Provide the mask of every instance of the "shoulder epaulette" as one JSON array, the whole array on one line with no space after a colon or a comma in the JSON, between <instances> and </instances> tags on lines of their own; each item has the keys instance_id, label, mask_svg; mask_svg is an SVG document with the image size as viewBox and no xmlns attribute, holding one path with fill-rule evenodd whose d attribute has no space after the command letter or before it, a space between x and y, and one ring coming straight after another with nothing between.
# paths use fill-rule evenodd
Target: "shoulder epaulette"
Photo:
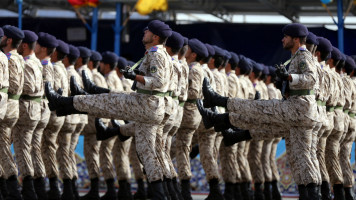
<instances>
[{"instance_id":1,"label":"shoulder epaulette","mask_svg":"<svg viewBox=\"0 0 356 200\"><path fill-rule=\"evenodd\" d=\"M48 63L48 60L42 60L41 63L43 65L48 65L49 61Z\"/></svg>"},{"instance_id":2,"label":"shoulder epaulette","mask_svg":"<svg viewBox=\"0 0 356 200\"><path fill-rule=\"evenodd\" d=\"M150 52L155 52L159 49L158 48L157 46L153 46L150 50Z\"/></svg>"},{"instance_id":3,"label":"shoulder epaulette","mask_svg":"<svg viewBox=\"0 0 356 200\"><path fill-rule=\"evenodd\" d=\"M9 60L12 54L9 52L7 53L6 54L6 55L8 59Z\"/></svg>"},{"instance_id":4,"label":"shoulder epaulette","mask_svg":"<svg viewBox=\"0 0 356 200\"><path fill-rule=\"evenodd\" d=\"M25 59L23 60L27 61L29 58L29 56L27 56L23 58Z\"/></svg>"}]
</instances>

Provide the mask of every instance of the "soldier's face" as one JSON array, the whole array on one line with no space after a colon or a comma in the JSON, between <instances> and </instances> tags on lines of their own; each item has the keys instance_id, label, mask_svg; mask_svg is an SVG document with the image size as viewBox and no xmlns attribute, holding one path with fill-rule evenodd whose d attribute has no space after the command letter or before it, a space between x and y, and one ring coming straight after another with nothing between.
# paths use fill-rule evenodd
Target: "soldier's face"
<instances>
[{"instance_id":1,"label":"soldier's face","mask_svg":"<svg viewBox=\"0 0 356 200\"><path fill-rule=\"evenodd\" d=\"M148 30L145 30L144 35L142 41L144 45L149 44L153 42L153 35L154 37L153 33Z\"/></svg>"},{"instance_id":2,"label":"soldier's face","mask_svg":"<svg viewBox=\"0 0 356 200\"><path fill-rule=\"evenodd\" d=\"M23 55L24 49L23 45L24 47L24 43L21 43L18 48L17 50L20 55Z\"/></svg>"},{"instance_id":3,"label":"soldier's face","mask_svg":"<svg viewBox=\"0 0 356 200\"><path fill-rule=\"evenodd\" d=\"M283 46L284 49L288 50L292 49L294 45L294 41L293 41L292 37L285 35L282 40Z\"/></svg>"},{"instance_id":4,"label":"soldier's face","mask_svg":"<svg viewBox=\"0 0 356 200\"><path fill-rule=\"evenodd\" d=\"M7 45L7 38L8 37L4 36L1 38L0 47L1 48L8 46Z\"/></svg>"},{"instance_id":5,"label":"soldier's face","mask_svg":"<svg viewBox=\"0 0 356 200\"><path fill-rule=\"evenodd\" d=\"M38 44L36 44L35 49L36 50L34 50L36 55L38 55L41 51L41 46Z\"/></svg>"}]
</instances>

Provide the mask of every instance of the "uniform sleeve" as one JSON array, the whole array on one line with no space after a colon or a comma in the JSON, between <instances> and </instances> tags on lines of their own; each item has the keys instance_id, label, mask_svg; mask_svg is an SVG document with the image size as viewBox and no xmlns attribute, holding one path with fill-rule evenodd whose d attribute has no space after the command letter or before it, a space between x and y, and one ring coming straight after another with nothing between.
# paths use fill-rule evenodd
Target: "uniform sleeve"
<instances>
[{"instance_id":1,"label":"uniform sleeve","mask_svg":"<svg viewBox=\"0 0 356 200\"><path fill-rule=\"evenodd\" d=\"M312 60L307 58L307 56L303 53L299 53L293 61L295 60L296 61L292 63L295 64L298 69L299 73L294 73L291 74L292 80L289 84L292 90L293 89L313 89L317 79L316 69Z\"/></svg>"},{"instance_id":2,"label":"uniform sleeve","mask_svg":"<svg viewBox=\"0 0 356 200\"><path fill-rule=\"evenodd\" d=\"M200 93L202 86L202 77L198 70L196 68L192 68L189 73L188 82L188 99L196 99L200 98Z\"/></svg>"},{"instance_id":3,"label":"uniform sleeve","mask_svg":"<svg viewBox=\"0 0 356 200\"><path fill-rule=\"evenodd\" d=\"M232 97L233 98L237 96L237 88L238 84L234 78L232 77L234 76L229 76L228 83L228 97Z\"/></svg>"},{"instance_id":4,"label":"uniform sleeve","mask_svg":"<svg viewBox=\"0 0 356 200\"><path fill-rule=\"evenodd\" d=\"M182 66L182 79L180 87L181 87L180 89L181 93L179 97L181 97L180 100L185 100L183 99L187 92L188 88L188 84L189 80L188 82L189 73L186 67L187 66Z\"/></svg>"},{"instance_id":5,"label":"uniform sleeve","mask_svg":"<svg viewBox=\"0 0 356 200\"><path fill-rule=\"evenodd\" d=\"M34 71L31 66L28 65L31 63L26 63L24 69L24 79L23 92L21 93L26 94L32 94L34 93L36 88L35 89L36 82L34 74Z\"/></svg>"},{"instance_id":6,"label":"uniform sleeve","mask_svg":"<svg viewBox=\"0 0 356 200\"><path fill-rule=\"evenodd\" d=\"M0 60L0 88L1 88L5 87L3 86L4 80L4 72L7 67L8 67L7 64L8 63L7 60Z\"/></svg>"},{"instance_id":7,"label":"uniform sleeve","mask_svg":"<svg viewBox=\"0 0 356 200\"><path fill-rule=\"evenodd\" d=\"M54 67L54 71L53 75L54 73L53 78L54 84L53 88L57 91L60 88L64 89L62 88L62 84L61 75L60 73L61 73L59 69L55 66Z\"/></svg>"},{"instance_id":8,"label":"uniform sleeve","mask_svg":"<svg viewBox=\"0 0 356 200\"><path fill-rule=\"evenodd\" d=\"M22 78L20 76L22 75L20 71L19 71L17 66L16 65L15 61L12 59L10 59L8 65L9 63L9 90L8 90L10 94L16 94L18 93L18 89L22 87L20 79Z\"/></svg>"},{"instance_id":9,"label":"uniform sleeve","mask_svg":"<svg viewBox=\"0 0 356 200\"><path fill-rule=\"evenodd\" d=\"M278 94L275 88L274 88L270 86L269 88L268 86L268 93L269 99L278 99Z\"/></svg>"},{"instance_id":10,"label":"uniform sleeve","mask_svg":"<svg viewBox=\"0 0 356 200\"><path fill-rule=\"evenodd\" d=\"M43 68L43 81L45 82L49 82L53 84L54 79L53 76L53 66L48 65L44 65Z\"/></svg>"},{"instance_id":11,"label":"uniform sleeve","mask_svg":"<svg viewBox=\"0 0 356 200\"><path fill-rule=\"evenodd\" d=\"M150 56L146 59L149 59L149 68L151 76L144 76L145 83L144 86L147 90L152 90L161 89L166 83L166 78L165 80L167 70L165 64L164 56L163 55L158 53L150 52L149 54Z\"/></svg>"}]
</instances>

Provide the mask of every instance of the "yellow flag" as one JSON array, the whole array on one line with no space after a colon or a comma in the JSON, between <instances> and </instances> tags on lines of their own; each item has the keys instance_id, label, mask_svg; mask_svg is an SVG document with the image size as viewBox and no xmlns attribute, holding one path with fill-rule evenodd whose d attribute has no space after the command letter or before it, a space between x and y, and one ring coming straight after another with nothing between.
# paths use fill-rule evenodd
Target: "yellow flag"
<instances>
[{"instance_id":1,"label":"yellow flag","mask_svg":"<svg viewBox=\"0 0 356 200\"><path fill-rule=\"evenodd\" d=\"M136 9L139 14L143 15L147 15L154 11L154 10L165 11L168 9L168 5L167 0L138 0L138 2L136 4Z\"/></svg>"}]
</instances>

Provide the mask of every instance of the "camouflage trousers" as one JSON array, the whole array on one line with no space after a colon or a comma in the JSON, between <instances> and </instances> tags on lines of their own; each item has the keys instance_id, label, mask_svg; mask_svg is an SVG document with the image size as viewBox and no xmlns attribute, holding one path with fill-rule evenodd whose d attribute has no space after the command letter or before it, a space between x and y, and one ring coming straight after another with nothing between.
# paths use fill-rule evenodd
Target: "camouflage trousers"
<instances>
[{"instance_id":1,"label":"camouflage trousers","mask_svg":"<svg viewBox=\"0 0 356 200\"><path fill-rule=\"evenodd\" d=\"M237 163L239 167L241 176L241 182L250 182L252 181L252 177L247 158L247 156L245 156L245 151L246 143L249 143L249 141L242 141L244 142L239 142L237 146L236 159L237 157Z\"/></svg>"},{"instance_id":2,"label":"camouflage trousers","mask_svg":"<svg viewBox=\"0 0 356 200\"><path fill-rule=\"evenodd\" d=\"M99 178L100 176L99 157L99 149L101 142L102 141L97 141L96 136L96 132L89 132L83 131L84 139L84 154L87 167L89 176L90 179ZM88 123L88 124L91 123L90 117L89 116Z\"/></svg>"},{"instance_id":3,"label":"camouflage trousers","mask_svg":"<svg viewBox=\"0 0 356 200\"><path fill-rule=\"evenodd\" d=\"M300 99L297 97L292 97L285 101L277 100L270 100L266 101L262 100L255 101L251 100L233 99L229 99L227 106L230 112L229 115L230 122L235 126L244 129L248 129L251 127L258 127L262 130L268 130L271 125L278 126L288 126L290 130L286 136L286 146L288 158L290 163L294 179L297 184L302 184L306 185L310 183L318 183L318 172L315 168L310 156L310 149L312 141L312 131L315 124L317 109L314 96L307 96Z\"/></svg>"},{"instance_id":4,"label":"camouflage trousers","mask_svg":"<svg viewBox=\"0 0 356 200\"><path fill-rule=\"evenodd\" d=\"M18 176L18 170L11 152L11 145L12 141L11 136L11 131L15 125L18 119L16 118L8 118L5 114L5 118L2 120L0 120L0 165L2 168L4 172L4 178L8 179L7 178L14 175Z\"/></svg>"},{"instance_id":5,"label":"camouflage trousers","mask_svg":"<svg viewBox=\"0 0 356 200\"><path fill-rule=\"evenodd\" d=\"M329 136L326 141L325 152L325 162L328 173L330 178L330 182L333 186L335 184L339 184L343 183L343 175L342 170L340 164L339 155L341 138L342 138L344 131L344 123L345 117L342 109L335 109L334 122L334 128Z\"/></svg>"},{"instance_id":6,"label":"camouflage trousers","mask_svg":"<svg viewBox=\"0 0 356 200\"><path fill-rule=\"evenodd\" d=\"M121 120L134 121L139 123L159 125L165 116L165 102L164 98L153 95L140 94L134 92L132 93L111 93L96 95L83 95L75 96L73 101L73 105L78 111L86 112L91 115L102 118L121 119Z\"/></svg>"},{"instance_id":7,"label":"camouflage trousers","mask_svg":"<svg viewBox=\"0 0 356 200\"><path fill-rule=\"evenodd\" d=\"M172 179L177 177L178 176L173 164L172 159L170 154L171 148L172 138L176 133L177 132L182 120L183 114L183 107L179 106L179 101L177 100L173 100L174 106L174 111L167 121L163 129L163 135L162 139L164 143L164 154L167 160L169 167L169 176L168 178Z\"/></svg>"},{"instance_id":8,"label":"camouflage trousers","mask_svg":"<svg viewBox=\"0 0 356 200\"><path fill-rule=\"evenodd\" d=\"M340 160L340 164L342 169L344 182L344 186L352 186L354 183L354 176L352 167L350 161L351 153L352 149L352 145L355 140L356 136L356 121L355 117L351 117L347 116L349 119L349 126L348 131L343 141L340 146L340 154L339 152Z\"/></svg>"},{"instance_id":9,"label":"camouflage trousers","mask_svg":"<svg viewBox=\"0 0 356 200\"><path fill-rule=\"evenodd\" d=\"M239 166L237 162L237 158L236 157L238 148L238 144L235 144L231 146L227 147L226 147L223 142L220 146L220 151L219 153L220 157L221 171L222 177L225 183L240 183L241 181L241 174Z\"/></svg>"},{"instance_id":10,"label":"camouflage trousers","mask_svg":"<svg viewBox=\"0 0 356 200\"><path fill-rule=\"evenodd\" d=\"M219 179L219 172L218 163L215 157L214 151L216 151L215 148L215 142L217 134L217 132L215 132L214 128L206 129L205 128L203 122L201 122L197 131L199 148L200 159L201 163L206 175L206 178L208 182L212 179ZM223 162L221 159L221 164L223 164ZM229 175L232 176L234 175Z\"/></svg>"},{"instance_id":11,"label":"camouflage trousers","mask_svg":"<svg viewBox=\"0 0 356 200\"><path fill-rule=\"evenodd\" d=\"M270 157L270 161L272 173L272 181L277 180L275 181L279 181L280 179L280 177L276 161L276 152L278 144L281 140L283 138L275 138L272 145Z\"/></svg>"},{"instance_id":12,"label":"camouflage trousers","mask_svg":"<svg viewBox=\"0 0 356 200\"><path fill-rule=\"evenodd\" d=\"M133 171L136 180L142 179L143 180L145 176L144 175L143 171L143 167L138 157L138 155L136 149L136 144L135 137L133 137L131 143L129 153L129 157L130 161Z\"/></svg>"},{"instance_id":13,"label":"camouflage trousers","mask_svg":"<svg viewBox=\"0 0 356 200\"><path fill-rule=\"evenodd\" d=\"M110 179L114 179L116 175L115 173L114 166L113 155L112 155L114 144L117 139L117 136L113 137L112 137L101 142L99 153L100 167L102 170L103 175L105 180Z\"/></svg>"},{"instance_id":14,"label":"camouflage trousers","mask_svg":"<svg viewBox=\"0 0 356 200\"><path fill-rule=\"evenodd\" d=\"M249 163L252 176L253 179L255 183L264 183L264 175L263 166L261 161L263 142L263 140L259 140L253 139L250 142L250 147L248 155L248 161Z\"/></svg>"},{"instance_id":15,"label":"camouflage trousers","mask_svg":"<svg viewBox=\"0 0 356 200\"><path fill-rule=\"evenodd\" d=\"M34 177L34 167L32 158L31 154L32 148L32 143L35 129L40 119L41 107L39 103L35 102L20 100L19 106L19 110L21 114L16 124L12 130L12 137L15 155L16 155L16 161L20 172L23 177L30 176ZM38 117L33 117L36 115Z\"/></svg>"},{"instance_id":16,"label":"camouflage trousers","mask_svg":"<svg viewBox=\"0 0 356 200\"><path fill-rule=\"evenodd\" d=\"M34 131L32 139L32 148L31 152L33 165L34 169L34 178L42 178L46 177L46 171L44 163L42 156L41 148L42 140L44 132L44 130L48 124L50 119L51 113L48 106L48 101L43 100L41 103L41 119L38 123L35 130Z\"/></svg>"},{"instance_id":17,"label":"camouflage trousers","mask_svg":"<svg viewBox=\"0 0 356 200\"><path fill-rule=\"evenodd\" d=\"M57 142L57 138L58 134L62 127L64 123L65 117L57 117L56 113L51 111L51 115L48 123L46 127L43 132L41 147L41 152L46 172L47 177L51 178L54 177L58 177L59 175L57 162L56 153L58 147Z\"/></svg>"},{"instance_id":18,"label":"camouflage trousers","mask_svg":"<svg viewBox=\"0 0 356 200\"><path fill-rule=\"evenodd\" d=\"M272 177L272 163L273 163L276 161L271 159L272 155L272 148L274 140L275 139L271 139L267 140L264 140L263 143L261 155L261 160L264 177L265 182L272 182L273 178Z\"/></svg>"},{"instance_id":19,"label":"camouflage trousers","mask_svg":"<svg viewBox=\"0 0 356 200\"><path fill-rule=\"evenodd\" d=\"M76 129L77 124L72 124L65 122L62 127L58 134L57 140L58 146L57 152L56 155L58 162L59 171L62 178L63 179L71 179L73 178L73 174L70 150L71 146L71 143L72 135Z\"/></svg>"},{"instance_id":20,"label":"camouflage trousers","mask_svg":"<svg viewBox=\"0 0 356 200\"><path fill-rule=\"evenodd\" d=\"M213 155L216 161L217 160L218 160L219 153L221 142L222 144L223 137L221 133L222 132L218 132L215 139L214 147L213 151Z\"/></svg>"},{"instance_id":21,"label":"camouflage trousers","mask_svg":"<svg viewBox=\"0 0 356 200\"><path fill-rule=\"evenodd\" d=\"M132 138L129 139L123 142L118 139L115 141L113 149L113 157L117 176L118 181L119 180L125 180L129 181L131 178L130 162L129 158L129 154Z\"/></svg>"},{"instance_id":22,"label":"camouflage trousers","mask_svg":"<svg viewBox=\"0 0 356 200\"><path fill-rule=\"evenodd\" d=\"M195 104L186 102L184 106L183 116L182 120L181 125L177 132L175 141L176 145L176 156L178 171L178 175L180 180L186 180L190 179L192 175L191 172L190 159L189 154L191 150L191 146L194 133L198 128L201 121L201 116Z\"/></svg>"},{"instance_id":23,"label":"camouflage trousers","mask_svg":"<svg viewBox=\"0 0 356 200\"><path fill-rule=\"evenodd\" d=\"M77 165L75 149L76 149L79 139L79 137L81 134L86 124L82 123L78 123L75 129L75 130L72 135L70 145L70 160L72 167L72 172L73 178L77 178L79 177L78 174Z\"/></svg>"},{"instance_id":24,"label":"camouflage trousers","mask_svg":"<svg viewBox=\"0 0 356 200\"><path fill-rule=\"evenodd\" d=\"M327 124L323 124L323 125L319 131L319 139L317 147L317 158L319 163L319 167L322 180L323 181L330 182L330 180L328 172L326 167L325 158L325 153L326 143L327 139L331 133L332 130L334 126L334 117L335 113L333 112L328 112L326 113L327 117Z\"/></svg>"}]
</instances>

